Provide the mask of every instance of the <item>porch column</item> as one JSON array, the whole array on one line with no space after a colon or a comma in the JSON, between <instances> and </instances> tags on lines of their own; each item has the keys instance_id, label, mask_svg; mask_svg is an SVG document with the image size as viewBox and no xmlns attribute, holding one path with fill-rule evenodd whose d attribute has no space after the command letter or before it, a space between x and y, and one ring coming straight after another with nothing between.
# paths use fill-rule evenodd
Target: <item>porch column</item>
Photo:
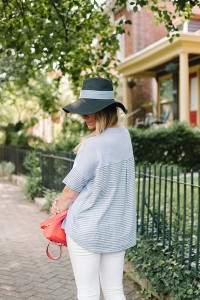
<instances>
[{"instance_id":1,"label":"porch column","mask_svg":"<svg viewBox=\"0 0 200 300\"><path fill-rule=\"evenodd\" d=\"M189 71L188 54L186 53L180 53L179 58L180 62L179 60L179 120L181 121L185 121L189 122L189 112L190 108L189 97Z\"/></svg>"},{"instance_id":2,"label":"porch column","mask_svg":"<svg viewBox=\"0 0 200 300\"><path fill-rule=\"evenodd\" d=\"M131 99L129 99L129 92L127 83L128 79L128 77L124 76L123 76L122 80L123 98L123 103L126 108L127 110L128 108L128 113L130 113L132 108L131 107ZM131 117L128 118L127 119L125 115L124 117L124 125L127 126L131 125Z\"/></svg>"}]
</instances>

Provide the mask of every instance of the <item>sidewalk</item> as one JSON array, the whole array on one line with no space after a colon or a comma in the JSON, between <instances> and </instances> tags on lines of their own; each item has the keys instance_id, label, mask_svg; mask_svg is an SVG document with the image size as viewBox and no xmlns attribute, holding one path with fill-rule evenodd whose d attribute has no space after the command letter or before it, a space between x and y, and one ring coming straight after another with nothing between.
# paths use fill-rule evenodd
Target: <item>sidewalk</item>
<instances>
[{"instance_id":1,"label":"sidewalk","mask_svg":"<svg viewBox=\"0 0 200 300\"><path fill-rule=\"evenodd\" d=\"M0 300L28 299L37 300L76 300L76 288L70 262L68 255L67 248L64 249L61 259L57 261L53 261L47 258L45 251L47 243L41 232L39 225L41 221L47 218L47 214L40 211L38 207L33 203L28 202L23 195L20 188L5 181L0 180L0 213L1 211L0 225ZM145 296L140 294L140 288L130 280L125 277L124 284L125 292L127 300L140 300L145 299Z\"/></svg>"}]
</instances>

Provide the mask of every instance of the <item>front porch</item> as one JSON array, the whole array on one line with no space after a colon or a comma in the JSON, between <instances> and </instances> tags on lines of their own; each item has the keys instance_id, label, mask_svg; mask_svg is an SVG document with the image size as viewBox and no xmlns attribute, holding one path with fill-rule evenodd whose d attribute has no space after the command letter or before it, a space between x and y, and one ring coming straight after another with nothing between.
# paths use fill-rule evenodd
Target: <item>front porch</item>
<instances>
[{"instance_id":1,"label":"front porch","mask_svg":"<svg viewBox=\"0 0 200 300\"><path fill-rule=\"evenodd\" d=\"M142 78L154 78L156 83L157 95L155 96L156 100L156 113L158 117L165 111L169 110L170 114L169 120L189 121L193 126L200 125L200 42L200 36L196 33L180 33L179 37L174 37L174 41L170 43L168 38L164 38L124 60L118 67L119 72L123 75L123 102L130 112L134 111L130 100L130 96L128 84L127 84L130 79L136 80ZM125 121L127 125L131 125L131 119L127 118Z\"/></svg>"}]
</instances>

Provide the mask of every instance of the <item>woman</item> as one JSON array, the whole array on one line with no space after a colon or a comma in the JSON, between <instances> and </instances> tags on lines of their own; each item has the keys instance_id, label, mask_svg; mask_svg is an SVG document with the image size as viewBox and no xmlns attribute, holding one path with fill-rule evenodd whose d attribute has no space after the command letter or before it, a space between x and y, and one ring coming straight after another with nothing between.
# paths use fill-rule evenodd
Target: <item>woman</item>
<instances>
[{"instance_id":1,"label":"woman","mask_svg":"<svg viewBox=\"0 0 200 300\"><path fill-rule=\"evenodd\" d=\"M112 84L109 80L102 78L88 78L83 83L80 99L73 103L64 107L64 111L80 114L92 132L79 146L73 168L63 180L65 186L60 197L53 203L52 210L54 214L69 208L68 215L63 223L67 236L68 248L76 282L79 300L97 300L100 296L100 281L105 300L125 300L122 283L123 277L123 267L125 250L135 245L136 241L136 214L135 193L134 160L130 137L127 128L118 125L117 106L127 113L124 105L114 100L114 94Z\"/></svg>"}]
</instances>

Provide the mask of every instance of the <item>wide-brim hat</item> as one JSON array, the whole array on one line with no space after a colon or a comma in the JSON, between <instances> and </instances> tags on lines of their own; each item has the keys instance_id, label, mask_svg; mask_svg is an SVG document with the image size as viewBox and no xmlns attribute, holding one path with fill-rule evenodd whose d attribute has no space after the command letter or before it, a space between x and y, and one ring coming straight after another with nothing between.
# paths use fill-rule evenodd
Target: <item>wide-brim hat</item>
<instances>
[{"instance_id":1,"label":"wide-brim hat","mask_svg":"<svg viewBox=\"0 0 200 300\"><path fill-rule=\"evenodd\" d=\"M66 113L72 112L73 113L84 115L88 114L92 114L102 110L107 107L115 104L116 106L121 108L126 114L128 111L123 104L117 101L115 101L114 97L114 93L112 84L110 80L104 78L100 78L95 77L91 78L88 78L84 80L81 92L80 93L80 98L76 101L62 108Z\"/></svg>"}]
</instances>

